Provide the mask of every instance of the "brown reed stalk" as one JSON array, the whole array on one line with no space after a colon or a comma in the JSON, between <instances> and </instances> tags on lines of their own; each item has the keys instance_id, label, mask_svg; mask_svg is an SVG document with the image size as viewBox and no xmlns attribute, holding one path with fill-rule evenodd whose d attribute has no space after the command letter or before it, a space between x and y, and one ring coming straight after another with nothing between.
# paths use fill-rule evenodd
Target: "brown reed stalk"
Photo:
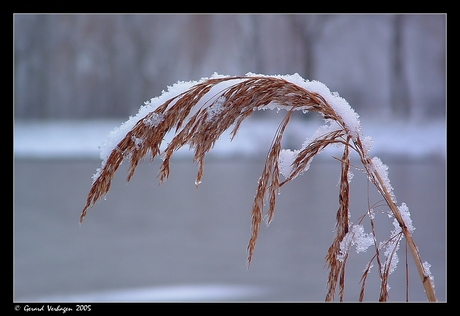
<instances>
[{"instance_id":1,"label":"brown reed stalk","mask_svg":"<svg viewBox=\"0 0 460 316\"><path fill-rule=\"evenodd\" d=\"M359 297L359 301L362 302L364 298L365 286L367 278L368 274L369 275L373 260L376 259L378 266L378 270L380 278L380 280L384 280L384 277L382 273L382 264L380 260L380 250L377 244L375 229L375 224L374 220L371 216L370 218L370 222L373 239L374 239L375 253L374 255L369 262L366 267L361 278L361 282L362 284Z\"/></svg>"},{"instance_id":2,"label":"brown reed stalk","mask_svg":"<svg viewBox=\"0 0 460 316\"><path fill-rule=\"evenodd\" d=\"M88 209L109 191L113 176L123 161L130 161L127 180L131 179L139 162L149 153L152 160L161 154L160 147L167 132L174 131L175 135L162 154L163 161L159 171L160 184L170 176L170 161L174 152L187 144L194 152L194 161L199 165L195 184L200 185L203 174L204 158L223 132L231 128L232 139L235 136L242 122L256 110L276 105L288 110L275 134L267 155L263 171L259 181L252 209L252 233L248 245L248 265L250 265L255 248L260 226L263 219L264 201L268 195L267 223L273 219L277 195L281 187L307 169L313 157L330 144L340 144L344 145L339 196L339 209L337 213L336 235L326 257L326 262L330 270L328 281L327 301L333 300L336 287L338 282L340 299L342 302L344 290L346 254L342 260L337 259L340 252L340 243L348 232L349 190L348 172L350 167L349 154L351 149L358 153L368 177L382 195L400 226L409 246L427 294L428 300L435 301L434 290L428 274L423 267L418 250L398 208L391 197L390 190L386 185L365 149L360 134L350 130L343 117L326 100L321 94L306 89L282 78L255 75L251 76L211 78L198 83L187 90L169 99L140 119L135 124L118 143L103 162L101 167L96 175L80 217L80 224L87 214ZM279 176L280 171L278 159L280 155L282 137L293 110L311 111L319 114L329 121L335 121L340 128L317 137L301 150L297 154L291 165L291 171L284 181L280 181ZM383 277L381 301L387 299L386 284L388 277L387 272ZM204 96L208 97L212 88L219 90L203 104ZM228 84L220 90L218 85L224 83ZM365 282L368 271L363 277Z\"/></svg>"},{"instance_id":3,"label":"brown reed stalk","mask_svg":"<svg viewBox=\"0 0 460 316\"><path fill-rule=\"evenodd\" d=\"M326 301L333 301L337 281L339 278L339 291L340 301L343 301L345 283L345 269L346 261L348 257L348 252L342 260L338 260L337 256L340 255L340 243L348 232L349 228L349 224L348 220L349 216L349 186L348 175L350 166L349 153L349 146L344 146L344 151L341 162L342 169L341 170L341 174L339 196L339 209L336 216L336 236L328 251L326 258L326 263L329 267L330 271L328 281L328 292L326 297ZM351 137L348 135L347 142L349 142Z\"/></svg>"}]
</instances>

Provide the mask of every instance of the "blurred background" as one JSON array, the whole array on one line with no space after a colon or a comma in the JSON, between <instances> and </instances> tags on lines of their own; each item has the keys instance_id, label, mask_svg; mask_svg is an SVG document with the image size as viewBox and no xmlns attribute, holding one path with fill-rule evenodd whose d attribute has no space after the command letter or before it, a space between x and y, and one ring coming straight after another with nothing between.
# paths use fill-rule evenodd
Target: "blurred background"
<instances>
[{"instance_id":1,"label":"blurred background","mask_svg":"<svg viewBox=\"0 0 460 316\"><path fill-rule=\"evenodd\" d=\"M178 154L173 162L171 179L159 187L156 175L159 163L142 163L130 183L125 185L126 165L120 168L107 198L90 210L84 223L80 227L78 219L91 184L91 177L99 166L98 149L109 132L136 113L142 104L178 81L196 80L214 74L243 75L249 72L271 75L299 73L305 79L321 81L345 98L360 116L365 134L374 137L373 151L389 166L389 175L399 203L404 202L409 206L416 229L414 237L423 259L431 263L439 301L446 300L446 52L447 14L14 14L14 253L13 300L18 302L51 301L324 301L328 270L324 266L324 257L333 239L340 165L332 158L333 151L321 154L308 172L282 190L273 224L262 230L251 268L246 268L246 248L250 235L250 210L266 152L281 117L264 110L253 114L232 143L227 139L217 143L206 163L203 182L197 190L194 184L196 169L189 152ZM370 191L365 177L357 169L352 184L352 214L356 219L381 198ZM350 266L347 300L357 301L362 271L370 257L360 254ZM297 147L315 130L299 118L286 133L293 147ZM404 259L401 245L400 265L394 277L389 299L405 300ZM410 273L410 300L426 300L415 266ZM378 282L368 280L368 301L378 300ZM392 228L391 220L383 218L384 226L388 235Z\"/></svg>"},{"instance_id":2,"label":"blurred background","mask_svg":"<svg viewBox=\"0 0 460 316\"><path fill-rule=\"evenodd\" d=\"M298 73L305 79L322 81L333 91L338 91L358 112L409 118L445 115L446 47L446 15L439 14L417 15L350 15L344 14L334 15L226 14L102 15L95 14L65 15L31 15L22 14L14 16L15 106L15 117L19 119L53 119L124 118L137 112L138 107L145 101L160 94L166 87L178 81L196 80L216 73L230 75L243 75L249 72L268 74L289 74Z\"/></svg>"}]
</instances>

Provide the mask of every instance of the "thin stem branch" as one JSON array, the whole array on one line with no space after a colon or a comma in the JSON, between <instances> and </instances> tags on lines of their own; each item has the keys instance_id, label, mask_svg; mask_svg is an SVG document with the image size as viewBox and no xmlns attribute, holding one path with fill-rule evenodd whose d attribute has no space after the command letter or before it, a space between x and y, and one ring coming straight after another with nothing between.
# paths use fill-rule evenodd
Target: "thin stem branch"
<instances>
[{"instance_id":1,"label":"thin stem branch","mask_svg":"<svg viewBox=\"0 0 460 316\"><path fill-rule=\"evenodd\" d=\"M437 301L435 294L434 288L429 276L426 272L423 266L422 260L419 253L418 249L413 239L412 235L407 227L397 206L393 201L389 192L383 181L381 176L375 167L370 158L366 155L362 160L366 168L369 172L369 174L373 175L375 180L377 181L376 186L377 188L383 196L393 214L395 218L398 222L405 237L421 279L428 299L429 301L433 302Z\"/></svg>"}]
</instances>

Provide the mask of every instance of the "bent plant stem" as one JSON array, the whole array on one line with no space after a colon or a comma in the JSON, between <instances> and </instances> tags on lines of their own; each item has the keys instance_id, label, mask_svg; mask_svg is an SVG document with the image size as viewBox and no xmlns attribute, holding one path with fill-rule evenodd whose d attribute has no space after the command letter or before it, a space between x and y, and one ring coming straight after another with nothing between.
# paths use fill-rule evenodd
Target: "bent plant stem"
<instances>
[{"instance_id":1,"label":"bent plant stem","mask_svg":"<svg viewBox=\"0 0 460 316\"><path fill-rule=\"evenodd\" d=\"M288 113L277 130L267 155L262 175L259 179L258 186L252 209L252 233L248 247L248 267L254 251L260 224L263 219L264 201L268 196L269 206L267 224L272 220L280 187L292 180L308 168L312 159L327 146L333 144L341 144L345 146L342 164L340 195L340 206L337 217L338 233L328 253L327 262L332 270L328 282L330 289L327 300L332 300L337 283L339 280L340 297L343 301L344 278L346 257L342 263L337 257L341 241L348 231L349 186L348 182L349 158L349 149L355 150L359 155L368 177L383 197L397 220L408 243L429 301L436 301L433 285L428 272L424 267L417 248L400 212L392 198L390 187L387 187L373 160L371 160L357 132L358 118L346 101L342 102L335 94L326 92L325 96L283 79L265 76L247 76L243 77L217 77L200 82L180 94L174 94L166 101L153 101L156 105L148 104L151 108L150 112L139 119L129 120L134 126L115 144L109 145L110 153L104 157L101 167L93 177L93 183L80 216L80 224L86 215L87 210L108 193L113 176L123 161L130 161L127 180L131 179L139 162L149 153L152 160L161 154L163 162L160 167L159 177L161 183L169 177L171 155L186 144L195 152L194 161L199 165L195 184L199 184L203 175L204 157L224 131L232 128L231 134L233 139L242 122L256 110L280 108L285 109ZM329 122L335 121L339 125L339 129L329 129L331 125L298 151L292 162L289 174L283 182L279 178L280 171L279 164L283 133L289 121L291 113L296 110L315 112ZM175 135L164 151L160 154L160 146L168 132L174 132ZM220 84L225 84L217 93L207 100L202 100L211 90ZM323 87L311 81L313 89L322 91ZM328 103L329 98L335 102L334 106ZM232 80L228 85L223 83Z\"/></svg>"},{"instance_id":2,"label":"bent plant stem","mask_svg":"<svg viewBox=\"0 0 460 316\"><path fill-rule=\"evenodd\" d=\"M423 284L428 300L432 302L437 301L432 283L423 266L421 257L412 236L405 223L397 206L392 199L387 187L385 186L381 176L374 166L371 159L366 155L362 156L362 161L369 175L371 175L371 180L377 188L384 198L386 202L399 224L409 246L416 266Z\"/></svg>"}]
</instances>

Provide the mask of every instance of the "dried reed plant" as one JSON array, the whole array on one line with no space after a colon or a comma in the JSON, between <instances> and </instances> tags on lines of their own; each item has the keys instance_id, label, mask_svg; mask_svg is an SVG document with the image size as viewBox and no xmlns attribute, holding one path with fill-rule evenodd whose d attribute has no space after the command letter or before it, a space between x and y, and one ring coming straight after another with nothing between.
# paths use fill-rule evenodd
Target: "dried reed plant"
<instances>
[{"instance_id":1,"label":"dried reed plant","mask_svg":"<svg viewBox=\"0 0 460 316\"><path fill-rule=\"evenodd\" d=\"M149 153L151 160L160 155L163 160L159 172L160 184L170 175L170 160L175 151L188 144L194 152L194 160L199 167L195 183L198 187L202 179L205 155L213 146L223 132L231 128L231 138L235 136L242 122L256 110L265 109L283 109L287 111L273 138L258 185L252 209L252 232L247 249L249 266L253 257L260 226L263 220L265 201L268 201L267 224L273 220L277 195L282 186L307 170L313 158L330 144L343 145L344 150L341 159L341 174L335 238L326 255L326 263L329 268L327 301L333 301L338 284L340 301L344 299L345 267L350 247L346 245L358 232L349 222L349 186L350 151L356 152L370 181L382 196L399 226L389 240L379 245L376 241L373 216L369 213L372 229L371 236L375 250L373 259L377 261L381 283L380 302L388 299L388 277L391 272L393 259L401 238L405 236L429 301L436 301L432 277L426 264L422 263L418 249L413 239L406 214L396 204L392 189L379 159L371 159L368 153L369 147L362 135L358 117L345 101L336 94L331 92L322 83L306 81L297 75L290 77L255 75L249 74L235 77L221 76L206 77L166 100L152 99L157 105L149 108L149 101L136 118L130 120L132 127L126 126L118 141L108 146L101 167L93 177L93 183L80 217L80 224L87 214L87 210L108 193L113 176L123 161L130 161L127 180L131 179L139 162ZM315 112L322 116L329 124L329 128L324 128L298 151L282 151L281 144L283 134L292 114L296 110ZM162 154L160 148L166 134L172 130L175 135ZM364 287L371 265L371 261L363 273L360 300L364 298ZM387 249L386 260L380 260L380 253ZM280 173L286 177L280 181Z\"/></svg>"}]
</instances>

